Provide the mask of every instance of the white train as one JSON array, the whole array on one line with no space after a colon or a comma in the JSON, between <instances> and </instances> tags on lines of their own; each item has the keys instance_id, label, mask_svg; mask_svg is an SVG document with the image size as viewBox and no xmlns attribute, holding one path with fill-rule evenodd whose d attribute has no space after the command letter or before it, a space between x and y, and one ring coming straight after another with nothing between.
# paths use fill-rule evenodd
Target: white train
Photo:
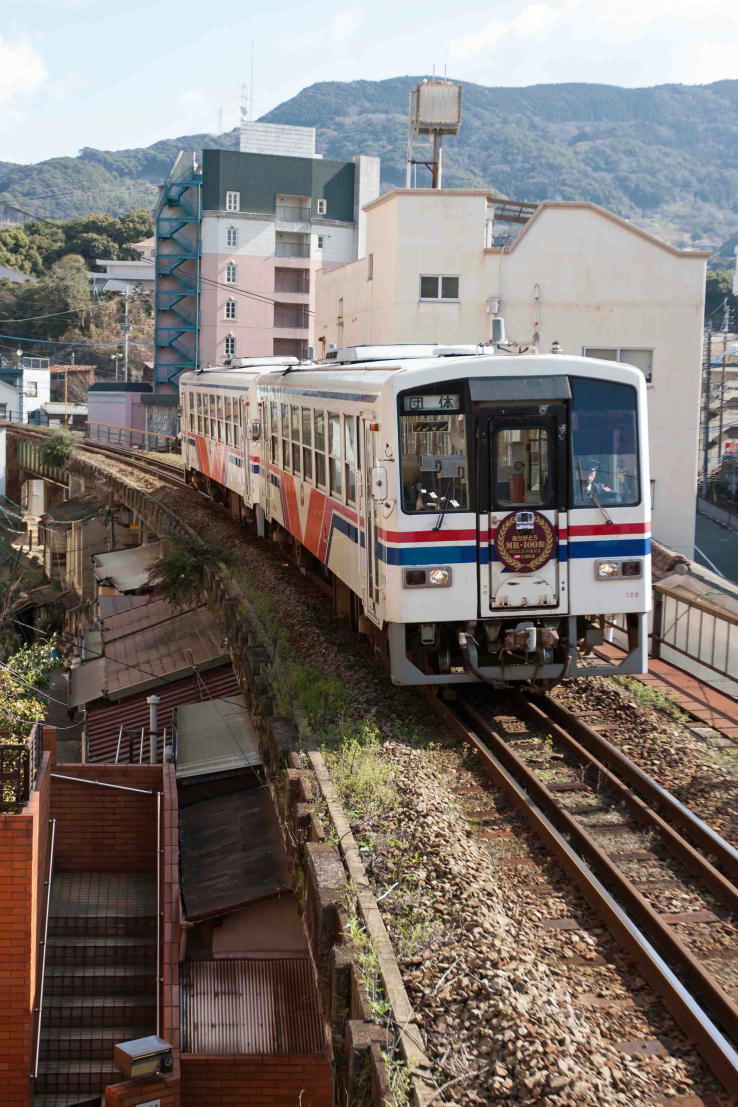
<instances>
[{"instance_id":1,"label":"white train","mask_svg":"<svg viewBox=\"0 0 738 1107\"><path fill-rule=\"evenodd\" d=\"M498 685L527 682L546 688L564 677L645 671L650 600L650 497L645 380L637 369L621 364L563 355L510 355L458 348L397 346L342 349L334 362L305 364L292 359L242 359L233 366L187 373L180 379L182 447L188 479L254 521L259 533L294 542L302 564L312 563L332 584L337 609L353 618L385 654L393 681L400 684L445 684L479 679ZM629 652L617 669L591 658L592 647L602 641L608 618L618 615L627 627Z\"/></svg>"}]
</instances>

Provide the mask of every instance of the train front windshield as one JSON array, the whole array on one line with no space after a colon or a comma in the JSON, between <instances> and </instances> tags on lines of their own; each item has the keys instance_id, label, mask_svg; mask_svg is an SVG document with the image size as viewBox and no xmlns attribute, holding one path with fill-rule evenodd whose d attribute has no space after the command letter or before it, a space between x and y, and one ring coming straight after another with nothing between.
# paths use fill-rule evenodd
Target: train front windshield
<instances>
[{"instance_id":1,"label":"train front windshield","mask_svg":"<svg viewBox=\"0 0 738 1107\"><path fill-rule=\"evenodd\" d=\"M439 394L404 395L401 402L400 417L400 438L402 461L403 508L406 513L447 512L469 510L468 454L466 424L460 394Z\"/></svg>"},{"instance_id":2,"label":"train front windshield","mask_svg":"<svg viewBox=\"0 0 738 1107\"><path fill-rule=\"evenodd\" d=\"M641 498L638 453L637 394L632 386L585 378L571 378L572 398L572 490L574 507L589 507L595 502L626 506L639 504Z\"/></svg>"}]
</instances>

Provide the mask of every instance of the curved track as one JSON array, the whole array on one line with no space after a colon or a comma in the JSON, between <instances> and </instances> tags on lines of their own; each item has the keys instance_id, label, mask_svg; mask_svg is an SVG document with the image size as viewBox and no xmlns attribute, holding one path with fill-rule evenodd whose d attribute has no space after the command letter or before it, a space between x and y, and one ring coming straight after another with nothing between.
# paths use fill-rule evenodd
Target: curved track
<instances>
[{"instance_id":1,"label":"curved track","mask_svg":"<svg viewBox=\"0 0 738 1107\"><path fill-rule=\"evenodd\" d=\"M549 698L513 696L506 716L498 714L477 687L447 704L429 692L425 694L437 713L478 752L484 771L511 796L560 865L638 965L640 971L729 1093L738 1098L738 1008L731 992L719 979L719 966L738 952L738 852L581 720ZM673 911L674 901L687 903L697 910ZM705 941L705 930L716 935Z\"/></svg>"}]
</instances>

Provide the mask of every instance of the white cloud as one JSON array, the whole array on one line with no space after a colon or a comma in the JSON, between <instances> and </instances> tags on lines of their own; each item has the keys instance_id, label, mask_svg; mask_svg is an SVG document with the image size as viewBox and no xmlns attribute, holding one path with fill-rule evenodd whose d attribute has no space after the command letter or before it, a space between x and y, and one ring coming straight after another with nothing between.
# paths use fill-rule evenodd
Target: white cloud
<instances>
[{"instance_id":1,"label":"white cloud","mask_svg":"<svg viewBox=\"0 0 738 1107\"><path fill-rule=\"evenodd\" d=\"M350 5L336 12L325 28L295 33L280 39L279 48L288 51L294 52L320 49L334 51L346 46L354 38L362 24L364 17L362 9L356 5Z\"/></svg>"},{"instance_id":2,"label":"white cloud","mask_svg":"<svg viewBox=\"0 0 738 1107\"><path fill-rule=\"evenodd\" d=\"M724 0L700 0L700 4L692 0L604 0L600 0L591 11L598 19L626 32L633 29L647 27L661 20L667 19L685 26L703 26L707 28L718 24L724 29L731 26L738 27L738 8L726 4Z\"/></svg>"},{"instance_id":3,"label":"white cloud","mask_svg":"<svg viewBox=\"0 0 738 1107\"><path fill-rule=\"evenodd\" d=\"M689 67L690 71L686 79L691 83L704 84L727 79L736 79L736 57L738 53L738 42L734 41L707 41L697 44L689 60Z\"/></svg>"},{"instance_id":4,"label":"white cloud","mask_svg":"<svg viewBox=\"0 0 738 1107\"><path fill-rule=\"evenodd\" d=\"M5 121L18 119L17 102L36 93L47 79L47 73L43 58L27 38L21 38L11 41L0 36L0 120Z\"/></svg>"},{"instance_id":5,"label":"white cloud","mask_svg":"<svg viewBox=\"0 0 738 1107\"><path fill-rule=\"evenodd\" d=\"M523 39L527 39L544 34L564 17L569 4L561 4L557 8L545 3L536 3L525 6L515 17L507 21L495 20L476 32L451 41L449 49L449 55L452 61L460 62L496 46L500 40L510 35Z\"/></svg>"}]
</instances>

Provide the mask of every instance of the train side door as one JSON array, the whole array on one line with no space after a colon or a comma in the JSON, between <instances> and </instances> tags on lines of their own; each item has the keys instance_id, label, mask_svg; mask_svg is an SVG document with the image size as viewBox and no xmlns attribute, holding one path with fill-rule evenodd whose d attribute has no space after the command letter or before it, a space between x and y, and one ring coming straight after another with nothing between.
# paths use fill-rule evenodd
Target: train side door
<instances>
[{"instance_id":1,"label":"train side door","mask_svg":"<svg viewBox=\"0 0 738 1107\"><path fill-rule=\"evenodd\" d=\"M360 531L360 557L362 564L362 596L365 614L378 625L382 625L379 613L379 543L378 526L380 501L377 497L381 491L376 484L382 475L377 465L376 444L376 433L370 429L369 419L361 418L363 448L363 536ZM382 499L386 497L386 482Z\"/></svg>"},{"instance_id":2,"label":"train side door","mask_svg":"<svg viewBox=\"0 0 738 1107\"><path fill-rule=\"evenodd\" d=\"M251 442L251 426L249 420L249 402L242 396L238 401L240 408L240 416L239 423L241 439L238 445L238 454L242 470L242 497L246 503L252 503L251 488L253 483L251 475L251 454L257 451L253 448L259 444Z\"/></svg>"},{"instance_id":3,"label":"train side door","mask_svg":"<svg viewBox=\"0 0 738 1107\"><path fill-rule=\"evenodd\" d=\"M489 497L488 539L489 547L488 588L481 589L487 600L485 611L511 609L557 610L566 599L566 563L559 560L559 532L566 524L565 506L566 488L566 418L564 405L547 405L542 411L529 414L499 411L490 417L485 436L487 445L486 456Z\"/></svg>"}]
</instances>

